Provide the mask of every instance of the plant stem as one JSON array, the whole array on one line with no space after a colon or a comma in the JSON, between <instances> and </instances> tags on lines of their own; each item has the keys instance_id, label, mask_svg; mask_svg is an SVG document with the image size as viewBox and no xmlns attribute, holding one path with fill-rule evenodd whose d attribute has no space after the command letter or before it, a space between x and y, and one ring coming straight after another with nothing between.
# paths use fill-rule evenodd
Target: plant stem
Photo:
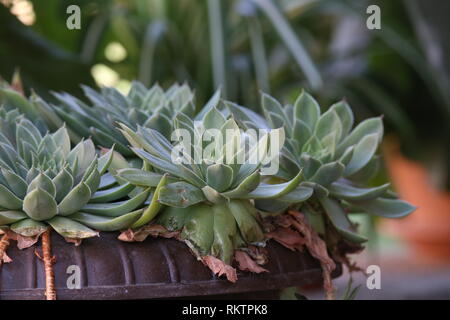
<instances>
[{"instance_id":1,"label":"plant stem","mask_svg":"<svg viewBox=\"0 0 450 320\"><path fill-rule=\"evenodd\" d=\"M45 274L46 289L45 294L47 300L56 300L56 293L54 281L54 273L53 266L55 259L51 254L51 243L50 234L51 230L50 228L42 234L42 244L43 258Z\"/></svg>"}]
</instances>

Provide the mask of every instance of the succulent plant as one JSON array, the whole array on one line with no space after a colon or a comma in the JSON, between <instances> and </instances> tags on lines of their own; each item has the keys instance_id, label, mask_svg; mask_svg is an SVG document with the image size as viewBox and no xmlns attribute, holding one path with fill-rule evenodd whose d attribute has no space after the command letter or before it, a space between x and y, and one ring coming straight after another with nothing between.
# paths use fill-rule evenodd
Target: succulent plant
<instances>
[{"instance_id":1,"label":"succulent plant","mask_svg":"<svg viewBox=\"0 0 450 320\"><path fill-rule=\"evenodd\" d=\"M128 95L124 95L114 88L104 87L99 93L87 86L83 86L84 93L90 101L90 105L66 93L53 93L59 102L55 105L40 104L38 110L49 124L60 126L63 121L75 134L72 139L75 143L82 137L86 138L91 137L96 145L109 148L114 144L117 151L126 157L134 156L130 149L126 147L127 142L116 128L117 121L123 123L131 128L136 129L138 125L155 129L165 136L169 135L172 130L172 120L178 111L191 115L196 111L192 102L194 96L188 85L173 85L165 92L158 84L148 89L139 82L133 82ZM52 109L57 117L51 117Z\"/></svg>"},{"instance_id":2,"label":"succulent plant","mask_svg":"<svg viewBox=\"0 0 450 320\"><path fill-rule=\"evenodd\" d=\"M156 130L139 126L136 132L121 124L123 134L132 146L133 151L156 171L166 172L171 181L160 187L157 193L157 201L167 207L156 218L156 222L171 230L182 230L181 236L198 256L213 256L228 264L232 262L235 249L245 247L249 244L260 244L265 240L259 215L250 199L270 199L282 197L296 188L300 181L300 172L288 182L272 185L261 182L261 174L267 161L277 157L284 140L284 128L268 130L256 137L252 137L240 129L233 118L224 116L216 107L218 100L214 104L208 104L196 122L183 113L178 113L174 120L174 145ZM119 170L118 176L138 186L145 186L152 177L151 173L136 169ZM309 189L303 194L297 194L297 203L310 196ZM257 152L260 157L252 158ZM187 137L179 132L188 133Z\"/></svg>"},{"instance_id":3,"label":"succulent plant","mask_svg":"<svg viewBox=\"0 0 450 320\"><path fill-rule=\"evenodd\" d=\"M0 110L0 225L7 226L13 231L23 236L35 236L46 230L48 224L61 235L70 238L83 238L95 236L99 233L94 230L107 231L118 230L127 227L139 219L144 210L139 208L146 200L151 190L146 189L130 200L126 197L135 187L129 184L119 185L105 178L104 174L111 162L113 150L99 157L91 140L82 140L72 150L68 132L64 126L53 133L42 134L32 122L15 110Z\"/></svg>"},{"instance_id":4,"label":"succulent plant","mask_svg":"<svg viewBox=\"0 0 450 320\"><path fill-rule=\"evenodd\" d=\"M350 107L345 101L338 102L322 114L319 106L312 96L303 91L294 104L283 106L268 94L262 94L262 107L265 119L257 114L245 108L229 102L226 103L230 111L245 127L268 128L284 128L286 133L286 143L281 153L279 178L290 179L302 168L302 180L299 186L314 189L312 197L298 206L319 233L325 234L325 221L329 221L344 238L352 242L365 242L365 238L357 234L346 212L362 212L390 218L402 217L412 212L415 208L405 201L397 199L394 193L389 190L389 184L373 187L368 186L369 179L374 176L379 168L380 157L375 155L383 135L383 124L381 118L371 118L362 122L353 129L354 116ZM292 204L285 201L258 201L257 207L266 211L281 211Z\"/></svg>"}]
</instances>

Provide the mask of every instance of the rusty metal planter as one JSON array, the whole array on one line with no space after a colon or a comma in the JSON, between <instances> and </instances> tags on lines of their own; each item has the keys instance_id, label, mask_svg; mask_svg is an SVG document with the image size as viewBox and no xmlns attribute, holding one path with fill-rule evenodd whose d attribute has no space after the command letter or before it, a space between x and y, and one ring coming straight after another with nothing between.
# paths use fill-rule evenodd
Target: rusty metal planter
<instances>
[{"instance_id":1,"label":"rusty metal planter","mask_svg":"<svg viewBox=\"0 0 450 320\"><path fill-rule=\"evenodd\" d=\"M54 232L52 238L52 250L57 260L54 266L57 295L58 299L139 299L197 297L219 297L223 295L239 297L244 293L274 292L285 287L318 284L322 281L320 264L307 253L293 252L272 241L268 244L269 262L265 267L271 273L259 274L252 274L245 272L238 272L238 281L234 284L218 278L189 252L186 245L176 240L159 238L147 240L141 243L125 243L117 240L117 233L103 233L100 238L87 239L78 247L68 243ZM14 242L8 250L8 255L13 259L12 263L3 264L0 270L0 299L44 299L45 283L43 265L34 252L34 247L18 251ZM69 276L66 269L71 265L80 266L81 276L81 289L68 289L66 283ZM340 265L332 276L338 276L341 272ZM247 293L244 298L252 298Z\"/></svg>"}]
</instances>

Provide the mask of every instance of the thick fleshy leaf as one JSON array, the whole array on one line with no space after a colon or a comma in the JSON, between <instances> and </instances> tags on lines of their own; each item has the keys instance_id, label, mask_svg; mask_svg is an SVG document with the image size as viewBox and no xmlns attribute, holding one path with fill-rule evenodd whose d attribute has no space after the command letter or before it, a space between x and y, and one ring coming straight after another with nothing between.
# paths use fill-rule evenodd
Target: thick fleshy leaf
<instances>
[{"instance_id":1,"label":"thick fleshy leaf","mask_svg":"<svg viewBox=\"0 0 450 320\"><path fill-rule=\"evenodd\" d=\"M345 150L349 147L356 144L365 136L373 134L377 134L380 140L383 135L383 124L381 118L371 118L362 122L345 138L342 141L339 145L337 151L338 156L342 155Z\"/></svg>"},{"instance_id":2,"label":"thick fleshy leaf","mask_svg":"<svg viewBox=\"0 0 450 320\"><path fill-rule=\"evenodd\" d=\"M320 108L318 104L314 98L309 94L304 91L300 94L294 105L294 115L296 119L300 119L306 123L310 127L311 131L315 126L319 118L320 114Z\"/></svg>"},{"instance_id":3,"label":"thick fleshy leaf","mask_svg":"<svg viewBox=\"0 0 450 320\"><path fill-rule=\"evenodd\" d=\"M302 155L302 156L300 160L300 166L301 164L303 174L306 179L311 179L317 171L322 165L321 161L318 160L308 155Z\"/></svg>"},{"instance_id":4,"label":"thick fleshy leaf","mask_svg":"<svg viewBox=\"0 0 450 320\"><path fill-rule=\"evenodd\" d=\"M188 183L184 182L177 182L168 184L161 188L160 193L159 191L158 201L163 204L174 207L184 208L206 200L202 190Z\"/></svg>"},{"instance_id":5,"label":"thick fleshy leaf","mask_svg":"<svg viewBox=\"0 0 450 320\"><path fill-rule=\"evenodd\" d=\"M225 203L220 205L214 205L211 207L214 221L214 240L212 245L211 250L212 255L219 258L227 264L231 264L235 248L234 245L233 240L237 231L236 223L234 218L226 204Z\"/></svg>"},{"instance_id":6,"label":"thick fleshy leaf","mask_svg":"<svg viewBox=\"0 0 450 320\"><path fill-rule=\"evenodd\" d=\"M338 115L337 114L334 109L330 109L322 115L319 119L316 125L315 129L314 134L319 140L323 142L328 136L333 135L336 139L334 142L337 144L342 134L342 125Z\"/></svg>"},{"instance_id":7,"label":"thick fleshy leaf","mask_svg":"<svg viewBox=\"0 0 450 320\"><path fill-rule=\"evenodd\" d=\"M0 211L0 225L8 225L12 223L14 223L24 219L28 217L27 216L24 212L20 211Z\"/></svg>"},{"instance_id":8,"label":"thick fleshy leaf","mask_svg":"<svg viewBox=\"0 0 450 320\"><path fill-rule=\"evenodd\" d=\"M139 169L131 168L127 168L125 169L121 169L117 172L117 176L122 179L132 184L137 186L148 187L156 187L159 183L163 176L162 174L152 172Z\"/></svg>"},{"instance_id":9,"label":"thick fleshy leaf","mask_svg":"<svg viewBox=\"0 0 450 320\"><path fill-rule=\"evenodd\" d=\"M50 178L45 174L41 172L37 177L33 179L29 185L27 191L27 193L29 193L35 189L39 188L40 189L44 190L48 193L53 197L55 197L56 193L56 189L54 184Z\"/></svg>"},{"instance_id":10,"label":"thick fleshy leaf","mask_svg":"<svg viewBox=\"0 0 450 320\"><path fill-rule=\"evenodd\" d=\"M256 209L246 200L233 200L226 203L238 226L241 235L247 243L253 243L260 242L264 240L264 235L260 225L255 218L257 214Z\"/></svg>"},{"instance_id":11,"label":"thick fleshy leaf","mask_svg":"<svg viewBox=\"0 0 450 320\"><path fill-rule=\"evenodd\" d=\"M287 182L279 184L268 184L262 183L255 189L251 192L246 195L242 196L242 199L262 199L277 198L289 193L297 187L301 180L302 172L300 171L293 179Z\"/></svg>"},{"instance_id":12,"label":"thick fleshy leaf","mask_svg":"<svg viewBox=\"0 0 450 320\"><path fill-rule=\"evenodd\" d=\"M206 180L207 184L218 192L222 192L226 190L230 187L233 181L233 170L230 166L223 164L213 164L207 168Z\"/></svg>"},{"instance_id":13,"label":"thick fleshy leaf","mask_svg":"<svg viewBox=\"0 0 450 320\"><path fill-rule=\"evenodd\" d=\"M105 203L118 200L128 195L135 187L135 186L129 183L125 184L103 190L98 191L94 194L92 196L90 200L88 201L91 203Z\"/></svg>"},{"instance_id":14,"label":"thick fleshy leaf","mask_svg":"<svg viewBox=\"0 0 450 320\"><path fill-rule=\"evenodd\" d=\"M55 186L56 191L56 195L55 198L58 203L67 195L72 188L74 183L72 175L66 170L68 169L62 169L56 176L53 180L52 180Z\"/></svg>"},{"instance_id":15,"label":"thick fleshy leaf","mask_svg":"<svg viewBox=\"0 0 450 320\"><path fill-rule=\"evenodd\" d=\"M44 221L49 219L53 217L57 214L57 205L55 199L46 191L40 188L36 188L25 196L23 203L23 209L29 217L35 220L40 221Z\"/></svg>"},{"instance_id":16,"label":"thick fleshy leaf","mask_svg":"<svg viewBox=\"0 0 450 320\"><path fill-rule=\"evenodd\" d=\"M327 188L333 196L339 199L350 200L365 200L374 199L384 194L388 189L390 185L389 183L378 187L370 188L360 188L354 187L350 185L338 182L334 182Z\"/></svg>"},{"instance_id":17,"label":"thick fleshy leaf","mask_svg":"<svg viewBox=\"0 0 450 320\"><path fill-rule=\"evenodd\" d=\"M110 217L116 217L132 211L136 209L146 201L150 192L150 188L142 192L129 200L111 203L89 203L83 207L80 211L93 214Z\"/></svg>"},{"instance_id":18,"label":"thick fleshy leaf","mask_svg":"<svg viewBox=\"0 0 450 320\"><path fill-rule=\"evenodd\" d=\"M352 242L361 243L367 241L366 238L359 235L355 232L353 227L344 210L339 204L336 200L329 198L318 198L324 208L327 215L333 225L343 237Z\"/></svg>"},{"instance_id":19,"label":"thick fleshy leaf","mask_svg":"<svg viewBox=\"0 0 450 320\"><path fill-rule=\"evenodd\" d=\"M350 162L346 165L344 173L345 177L351 175L357 172L365 166L372 158L376 151L378 144L379 139L378 134L366 135L362 140L358 142L354 148L352 156Z\"/></svg>"},{"instance_id":20,"label":"thick fleshy leaf","mask_svg":"<svg viewBox=\"0 0 450 320\"><path fill-rule=\"evenodd\" d=\"M77 186L70 191L63 199L58 206L58 214L63 216L67 216L77 212L85 205L87 204L91 197L91 192L89 188L85 182L80 182Z\"/></svg>"},{"instance_id":21,"label":"thick fleshy leaf","mask_svg":"<svg viewBox=\"0 0 450 320\"><path fill-rule=\"evenodd\" d=\"M69 218L79 222L86 226L97 230L104 231L115 231L125 229L129 227L142 215L143 209L139 209L139 210L123 215L116 217L109 217L99 216L82 212L78 212L70 216Z\"/></svg>"},{"instance_id":22,"label":"thick fleshy leaf","mask_svg":"<svg viewBox=\"0 0 450 320\"><path fill-rule=\"evenodd\" d=\"M251 175L245 178L235 189L225 192L221 193L222 196L232 199L241 197L249 193L255 189L260 184L261 178L259 171L254 171Z\"/></svg>"},{"instance_id":23,"label":"thick fleshy leaf","mask_svg":"<svg viewBox=\"0 0 450 320\"><path fill-rule=\"evenodd\" d=\"M25 180L15 173L13 172L2 168L1 172L3 176L8 184L10 190L14 192L14 193L17 197L22 199L25 197L27 190L27 184Z\"/></svg>"},{"instance_id":24,"label":"thick fleshy leaf","mask_svg":"<svg viewBox=\"0 0 450 320\"><path fill-rule=\"evenodd\" d=\"M148 153L143 150L132 148L135 153L145 161L148 161L152 165L157 168L165 172L170 173L176 177L179 177L195 185L203 187L206 183L199 177L193 172L182 165L178 166L170 162L165 161L152 155Z\"/></svg>"},{"instance_id":25,"label":"thick fleshy leaf","mask_svg":"<svg viewBox=\"0 0 450 320\"><path fill-rule=\"evenodd\" d=\"M189 218L189 214L186 214L192 209L197 208L200 204L194 206L186 208L165 207L159 215L158 214L155 220L155 223L163 226L170 231L176 231L181 230Z\"/></svg>"},{"instance_id":26,"label":"thick fleshy leaf","mask_svg":"<svg viewBox=\"0 0 450 320\"><path fill-rule=\"evenodd\" d=\"M114 147L110 149L109 148L108 152L101 156L98 160L98 170L100 175L103 175L109 167L112 162L113 157L114 153Z\"/></svg>"},{"instance_id":27,"label":"thick fleshy leaf","mask_svg":"<svg viewBox=\"0 0 450 320\"><path fill-rule=\"evenodd\" d=\"M311 179L312 182L315 182L321 185L326 187L327 186L341 177L342 177L344 171L344 167L341 163L337 162L333 162L322 165L321 167L320 167Z\"/></svg>"},{"instance_id":28,"label":"thick fleshy leaf","mask_svg":"<svg viewBox=\"0 0 450 320\"><path fill-rule=\"evenodd\" d=\"M301 151L304 145L312 135L312 131L310 127L303 120L299 119L295 119L293 130L292 137L297 143L297 148L298 148L297 152Z\"/></svg>"},{"instance_id":29,"label":"thick fleshy leaf","mask_svg":"<svg viewBox=\"0 0 450 320\"><path fill-rule=\"evenodd\" d=\"M223 115L217 108L214 107L206 113L204 118L203 119L203 124L205 129L216 129L221 128L224 123L225 123L226 119Z\"/></svg>"},{"instance_id":30,"label":"thick fleshy leaf","mask_svg":"<svg viewBox=\"0 0 450 320\"><path fill-rule=\"evenodd\" d=\"M153 193L153 197L152 197L149 205L144 210L141 217L131 226L134 228L138 228L150 222L159 212L162 206L161 205L158 199L159 199L160 193L163 187L167 184L168 180L168 179L167 175L164 175Z\"/></svg>"},{"instance_id":31,"label":"thick fleshy leaf","mask_svg":"<svg viewBox=\"0 0 450 320\"><path fill-rule=\"evenodd\" d=\"M319 184L314 182L305 181L300 183L300 186L309 188L313 189L313 191L314 195L320 198L321 197L327 197L329 196L329 192L328 189Z\"/></svg>"},{"instance_id":32,"label":"thick fleshy leaf","mask_svg":"<svg viewBox=\"0 0 450 320\"><path fill-rule=\"evenodd\" d=\"M112 186L117 182L113 175L107 172L103 175L102 175L99 187L100 190L108 188Z\"/></svg>"},{"instance_id":33,"label":"thick fleshy leaf","mask_svg":"<svg viewBox=\"0 0 450 320\"><path fill-rule=\"evenodd\" d=\"M43 223L41 222L36 221L32 219L25 219L11 225L11 230L23 236L27 237L31 237L39 235L46 231L48 227Z\"/></svg>"},{"instance_id":34,"label":"thick fleshy leaf","mask_svg":"<svg viewBox=\"0 0 450 320\"><path fill-rule=\"evenodd\" d=\"M211 207L204 204L199 204L191 207L187 209L188 211L184 214L188 216L188 218L181 234L182 239L187 240L201 255L205 255L210 254L211 249L214 239L214 232L213 228L214 222L214 216L211 211Z\"/></svg>"},{"instance_id":35,"label":"thick fleshy leaf","mask_svg":"<svg viewBox=\"0 0 450 320\"><path fill-rule=\"evenodd\" d=\"M330 109L334 109L338 116L339 116L342 126L342 132L343 136L347 135L350 131L353 125L354 119L353 113L350 107L347 102L344 100L330 106Z\"/></svg>"},{"instance_id":36,"label":"thick fleshy leaf","mask_svg":"<svg viewBox=\"0 0 450 320\"><path fill-rule=\"evenodd\" d=\"M378 199L367 200L363 201L350 201L348 202L360 208L365 212L376 215L388 218L400 218L408 215L416 209L416 207L403 200L395 199L378 198Z\"/></svg>"},{"instance_id":37,"label":"thick fleshy leaf","mask_svg":"<svg viewBox=\"0 0 450 320\"><path fill-rule=\"evenodd\" d=\"M55 217L47 221L53 228L57 233L66 238L70 238L81 239L93 237L98 236L98 232L91 229L82 224L71 219L66 217Z\"/></svg>"},{"instance_id":38,"label":"thick fleshy leaf","mask_svg":"<svg viewBox=\"0 0 450 320\"><path fill-rule=\"evenodd\" d=\"M313 189L308 187L302 186L297 186L294 190L289 193L284 195L277 199L277 200L291 203L297 203L305 201L311 197L313 193Z\"/></svg>"}]
</instances>

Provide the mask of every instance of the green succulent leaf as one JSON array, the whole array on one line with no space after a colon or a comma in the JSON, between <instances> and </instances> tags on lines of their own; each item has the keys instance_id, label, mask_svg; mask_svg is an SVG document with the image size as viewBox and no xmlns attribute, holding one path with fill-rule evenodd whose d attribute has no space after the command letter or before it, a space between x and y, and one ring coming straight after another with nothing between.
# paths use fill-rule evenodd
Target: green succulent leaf
<instances>
[{"instance_id":1,"label":"green succulent leaf","mask_svg":"<svg viewBox=\"0 0 450 320\"><path fill-rule=\"evenodd\" d=\"M211 247L211 253L215 256L219 258L227 264L231 264L231 261L234 254L234 237L237 232L237 228L235 220L228 207L225 203L220 205L213 205L211 208L213 216L214 222L213 230L214 232L214 239L213 243Z\"/></svg>"},{"instance_id":2,"label":"green succulent leaf","mask_svg":"<svg viewBox=\"0 0 450 320\"><path fill-rule=\"evenodd\" d=\"M93 237L98 236L98 232L91 229L82 224L71 219L66 217L55 217L47 221L57 233L64 237L68 238L81 239Z\"/></svg>"},{"instance_id":3,"label":"green succulent leaf","mask_svg":"<svg viewBox=\"0 0 450 320\"><path fill-rule=\"evenodd\" d=\"M287 194L293 191L297 187L301 180L302 172L300 171L293 179L287 182L279 184L268 184L262 183L258 185L258 187L251 192L244 196L242 196L242 199L263 199L278 198Z\"/></svg>"},{"instance_id":4,"label":"green succulent leaf","mask_svg":"<svg viewBox=\"0 0 450 320\"><path fill-rule=\"evenodd\" d=\"M121 169L117 172L117 176L122 179L136 186L147 187L156 187L160 182L163 176L162 174L152 172L139 169L131 168L127 168L125 169Z\"/></svg>"},{"instance_id":5,"label":"green succulent leaf","mask_svg":"<svg viewBox=\"0 0 450 320\"><path fill-rule=\"evenodd\" d=\"M354 232L354 227L353 227L344 210L339 204L336 200L329 198L319 198L319 200L325 210L328 217L333 225L343 237L352 242L361 243L368 240Z\"/></svg>"},{"instance_id":6,"label":"green succulent leaf","mask_svg":"<svg viewBox=\"0 0 450 320\"><path fill-rule=\"evenodd\" d=\"M46 231L48 227L43 223L41 222L36 221L32 219L24 219L20 221L12 224L10 228L14 232L23 236L30 237L37 236L41 234Z\"/></svg>"},{"instance_id":7,"label":"green succulent leaf","mask_svg":"<svg viewBox=\"0 0 450 320\"><path fill-rule=\"evenodd\" d=\"M246 200L233 200L226 203L238 226L242 237L248 243L255 243L260 242L264 240L264 235L260 225L256 219L257 213L256 209ZM244 202L247 201L247 203Z\"/></svg>"},{"instance_id":8,"label":"green succulent leaf","mask_svg":"<svg viewBox=\"0 0 450 320\"><path fill-rule=\"evenodd\" d=\"M206 200L202 190L188 183L184 182L177 182L168 184L161 188L159 193L158 200L161 204L163 204L174 207L185 208Z\"/></svg>"},{"instance_id":9,"label":"green succulent leaf","mask_svg":"<svg viewBox=\"0 0 450 320\"><path fill-rule=\"evenodd\" d=\"M42 172L35 177L28 186L27 193L29 193L35 189L39 188L40 189L44 190L48 193L53 197L55 197L56 193L56 189L54 184L50 178L45 174Z\"/></svg>"},{"instance_id":10,"label":"green succulent leaf","mask_svg":"<svg viewBox=\"0 0 450 320\"><path fill-rule=\"evenodd\" d=\"M115 201L125 197L126 196L132 191L136 188L135 187L134 185L130 183L125 183L127 184L120 185L110 188L103 190L98 191L93 194L89 201L91 203L105 203Z\"/></svg>"},{"instance_id":11,"label":"green succulent leaf","mask_svg":"<svg viewBox=\"0 0 450 320\"><path fill-rule=\"evenodd\" d=\"M316 173L312 176L311 181L319 184L326 187L327 186L338 179L342 177L345 168L344 167L341 163L337 162L333 162L322 165L319 169L318 169Z\"/></svg>"},{"instance_id":12,"label":"green succulent leaf","mask_svg":"<svg viewBox=\"0 0 450 320\"><path fill-rule=\"evenodd\" d=\"M0 211L0 225L8 225L12 223L14 223L24 219L28 217L27 216L24 212L20 211Z\"/></svg>"},{"instance_id":13,"label":"green succulent leaf","mask_svg":"<svg viewBox=\"0 0 450 320\"><path fill-rule=\"evenodd\" d=\"M74 181L72 175L68 172L69 171L65 168L59 172L52 180L56 190L56 194L55 198L57 202L59 202L69 193L73 186Z\"/></svg>"},{"instance_id":14,"label":"green succulent leaf","mask_svg":"<svg viewBox=\"0 0 450 320\"><path fill-rule=\"evenodd\" d=\"M378 187L370 188L359 188L343 183L337 182L333 182L328 188L331 194L336 198L347 200L358 200L356 201L374 199L383 195L389 188L390 184L385 184Z\"/></svg>"},{"instance_id":15,"label":"green succulent leaf","mask_svg":"<svg viewBox=\"0 0 450 320\"><path fill-rule=\"evenodd\" d=\"M23 209L29 217L35 220L39 221L43 221L53 218L57 213L57 205L55 199L45 190L40 188L36 188L26 195L23 202Z\"/></svg>"},{"instance_id":16,"label":"green succulent leaf","mask_svg":"<svg viewBox=\"0 0 450 320\"><path fill-rule=\"evenodd\" d=\"M379 199L375 199L356 201L348 201L352 204L360 208L367 213L376 215L388 218L400 218L405 216L409 214L414 211L416 207L403 200L395 199L377 198Z\"/></svg>"},{"instance_id":17,"label":"green succulent leaf","mask_svg":"<svg viewBox=\"0 0 450 320\"><path fill-rule=\"evenodd\" d=\"M104 231L113 231L125 229L131 226L143 213L143 209L141 209L116 217L109 217L99 216L82 212L78 212L70 216L69 218L76 221L81 223L84 225L97 230Z\"/></svg>"},{"instance_id":18,"label":"green succulent leaf","mask_svg":"<svg viewBox=\"0 0 450 320\"><path fill-rule=\"evenodd\" d=\"M228 189L231 185L233 181L233 169L229 165L221 164L213 164L207 168L206 180L207 184L218 192L222 192Z\"/></svg>"},{"instance_id":19,"label":"green succulent leaf","mask_svg":"<svg viewBox=\"0 0 450 320\"><path fill-rule=\"evenodd\" d=\"M132 211L144 203L148 197L150 192L150 188L145 190L129 200L111 203L89 203L83 207L80 211L97 215L109 217L117 217L124 214Z\"/></svg>"},{"instance_id":20,"label":"green succulent leaf","mask_svg":"<svg viewBox=\"0 0 450 320\"><path fill-rule=\"evenodd\" d=\"M89 188L85 182L80 182L77 186L70 191L63 199L58 206L58 214L63 216L67 216L77 212L87 204L91 198L91 192Z\"/></svg>"},{"instance_id":21,"label":"green succulent leaf","mask_svg":"<svg viewBox=\"0 0 450 320\"><path fill-rule=\"evenodd\" d=\"M349 176L357 172L366 166L368 162L372 159L377 149L379 139L378 134L373 134L369 135L366 135L362 140L357 143L353 151L351 159L345 168L344 175Z\"/></svg>"},{"instance_id":22,"label":"green succulent leaf","mask_svg":"<svg viewBox=\"0 0 450 320\"><path fill-rule=\"evenodd\" d=\"M187 216L186 223L181 234L181 238L189 241L200 254L205 255L209 254L214 240L214 233L213 229L214 223L214 217L209 206L204 204L199 204L189 208L182 213Z\"/></svg>"},{"instance_id":23,"label":"green succulent leaf","mask_svg":"<svg viewBox=\"0 0 450 320\"><path fill-rule=\"evenodd\" d=\"M297 186L294 190L284 195L279 198L277 198L277 200L291 203L298 203L303 202L309 199L313 194L313 189L308 187L302 186Z\"/></svg>"},{"instance_id":24,"label":"green succulent leaf","mask_svg":"<svg viewBox=\"0 0 450 320\"><path fill-rule=\"evenodd\" d=\"M23 199L25 196L27 192L27 184L25 180L15 173L9 170L2 168L1 172L3 176L8 184L10 190L12 190L17 197Z\"/></svg>"},{"instance_id":25,"label":"green succulent leaf","mask_svg":"<svg viewBox=\"0 0 450 320\"><path fill-rule=\"evenodd\" d=\"M312 131L315 126L319 118L320 114L320 108L318 104L314 98L309 94L304 91L300 94L294 105L294 115L296 119L300 119L306 123Z\"/></svg>"},{"instance_id":26,"label":"green succulent leaf","mask_svg":"<svg viewBox=\"0 0 450 320\"><path fill-rule=\"evenodd\" d=\"M255 171L247 177L235 188L229 191L227 191L220 194L225 197L230 199L243 197L244 196L252 191L257 188L261 181L261 175L259 171Z\"/></svg>"}]
</instances>

